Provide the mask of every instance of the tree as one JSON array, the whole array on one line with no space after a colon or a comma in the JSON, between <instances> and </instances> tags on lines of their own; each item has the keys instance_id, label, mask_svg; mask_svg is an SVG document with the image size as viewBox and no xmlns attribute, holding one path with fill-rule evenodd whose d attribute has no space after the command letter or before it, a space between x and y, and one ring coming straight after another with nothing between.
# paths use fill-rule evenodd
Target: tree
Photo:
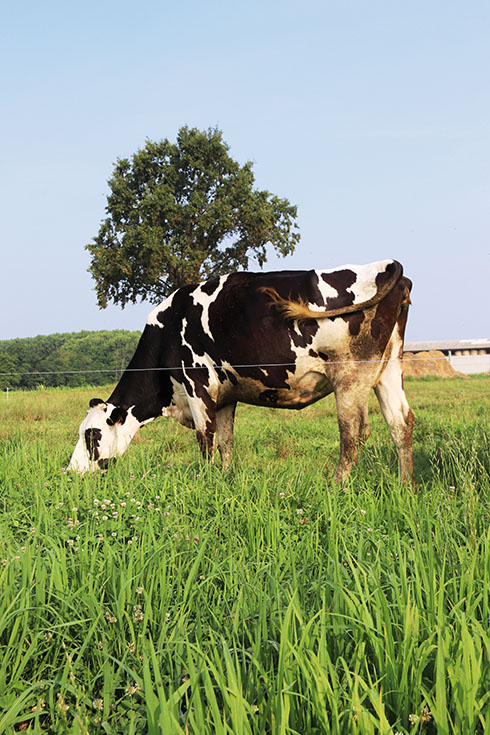
<instances>
[{"instance_id":1,"label":"tree","mask_svg":"<svg viewBox=\"0 0 490 735\"><path fill-rule=\"evenodd\" d=\"M267 191L255 190L251 161L241 166L228 155L229 148L218 129L203 130L180 128L175 145L166 139L159 142L150 141L130 159L118 158L109 186L105 219L92 243L86 246L92 257L89 270L94 278L99 307L105 308L109 299L123 306L140 298L158 303L177 287L248 267L249 258L254 257L261 267L266 260L266 247L269 243L282 256L291 253L299 239L296 223L297 208Z\"/></svg>"},{"instance_id":2,"label":"tree","mask_svg":"<svg viewBox=\"0 0 490 735\"><path fill-rule=\"evenodd\" d=\"M0 351L0 390L4 390L19 385L21 378L17 371L16 361L7 353Z\"/></svg>"}]
</instances>

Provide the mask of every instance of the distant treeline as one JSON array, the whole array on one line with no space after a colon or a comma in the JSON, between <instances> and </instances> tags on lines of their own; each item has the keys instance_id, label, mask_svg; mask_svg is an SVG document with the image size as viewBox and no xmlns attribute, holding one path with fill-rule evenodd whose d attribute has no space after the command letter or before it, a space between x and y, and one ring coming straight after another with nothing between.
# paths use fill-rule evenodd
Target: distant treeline
<instances>
[{"instance_id":1,"label":"distant treeline","mask_svg":"<svg viewBox=\"0 0 490 735\"><path fill-rule=\"evenodd\" d=\"M0 341L0 388L31 389L41 385L52 387L94 385L108 383L118 380L134 352L141 333L123 330L65 333Z\"/></svg>"}]
</instances>

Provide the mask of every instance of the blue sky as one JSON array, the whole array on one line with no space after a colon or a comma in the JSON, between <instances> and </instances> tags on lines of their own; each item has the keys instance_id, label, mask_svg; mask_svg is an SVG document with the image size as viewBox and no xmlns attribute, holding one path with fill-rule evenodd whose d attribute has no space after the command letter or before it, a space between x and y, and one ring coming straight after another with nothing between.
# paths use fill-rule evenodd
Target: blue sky
<instances>
[{"instance_id":1,"label":"blue sky","mask_svg":"<svg viewBox=\"0 0 490 735\"><path fill-rule=\"evenodd\" d=\"M2 258L0 339L87 329L142 329L150 303L98 310L85 245L96 234L104 214L108 180L116 158L132 155L148 139L174 138L180 126L220 127L235 159L253 161L257 185L297 204L302 239L294 255L282 260L270 257L265 269L327 267L394 257L402 262L414 285L407 340L489 337L490 289L489 199L490 194L489 2L394 0L290 0L237 3L210 0L171 2L88 0L83 4L27 1L2 6L0 13L0 68L2 94L0 191Z\"/></svg>"}]
</instances>

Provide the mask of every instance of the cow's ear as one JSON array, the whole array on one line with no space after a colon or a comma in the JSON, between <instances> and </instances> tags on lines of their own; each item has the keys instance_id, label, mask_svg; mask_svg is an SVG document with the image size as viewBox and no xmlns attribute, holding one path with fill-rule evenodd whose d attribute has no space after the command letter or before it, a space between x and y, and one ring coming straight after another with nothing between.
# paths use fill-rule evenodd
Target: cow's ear
<instances>
[{"instance_id":1,"label":"cow's ear","mask_svg":"<svg viewBox=\"0 0 490 735\"><path fill-rule=\"evenodd\" d=\"M102 404L106 402L99 398L92 398L89 403L89 407L92 408L100 404Z\"/></svg>"},{"instance_id":2,"label":"cow's ear","mask_svg":"<svg viewBox=\"0 0 490 735\"><path fill-rule=\"evenodd\" d=\"M125 422L127 415L127 410L119 407L115 407L112 411L110 415L106 420L107 424L111 426L117 423L122 424Z\"/></svg>"}]
</instances>

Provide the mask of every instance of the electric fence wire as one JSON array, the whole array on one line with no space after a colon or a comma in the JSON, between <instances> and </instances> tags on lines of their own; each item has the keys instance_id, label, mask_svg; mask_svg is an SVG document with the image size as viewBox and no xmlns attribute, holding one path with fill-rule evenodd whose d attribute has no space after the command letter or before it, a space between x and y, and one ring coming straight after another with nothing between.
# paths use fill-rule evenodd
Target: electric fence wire
<instances>
[{"instance_id":1,"label":"electric fence wire","mask_svg":"<svg viewBox=\"0 0 490 735\"><path fill-rule=\"evenodd\" d=\"M174 371L180 371L199 370L208 369L225 370L256 368L264 369L276 367L296 367L297 363L288 362L286 363L267 363L211 365L205 363L198 365L193 365L189 366L183 365L175 366L155 367L116 369L112 368L96 369L63 370L22 372L18 371L0 372L0 377L15 376L71 375L110 373L137 372ZM343 360L326 360L325 365L339 365L352 364L397 362L400 358L387 358L389 359ZM422 362L426 361L431 362L435 361L448 360L446 356L440 357L420 357L402 358L402 363L409 362Z\"/></svg>"}]
</instances>

